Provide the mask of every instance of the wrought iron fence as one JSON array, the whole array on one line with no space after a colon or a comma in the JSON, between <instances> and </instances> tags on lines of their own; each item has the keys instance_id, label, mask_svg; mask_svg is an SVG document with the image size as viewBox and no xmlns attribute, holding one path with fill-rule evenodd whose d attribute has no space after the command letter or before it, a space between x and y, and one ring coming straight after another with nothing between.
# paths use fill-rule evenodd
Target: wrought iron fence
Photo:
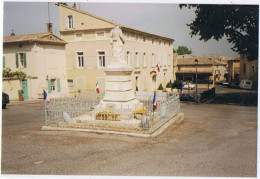
<instances>
[{"instance_id":1,"label":"wrought iron fence","mask_svg":"<svg viewBox=\"0 0 260 179\"><path fill-rule=\"evenodd\" d=\"M93 129L109 130L118 131L129 131L149 133L155 130L168 121L170 118L178 113L180 109L179 94L174 94L164 99L166 100L159 101L157 109L153 112L153 106L152 97L148 97L147 99L138 99L143 105L143 107L139 109L133 109L129 110L124 106L119 107L110 109L95 109L95 106L97 106L102 98L103 97L95 93L89 94L72 98L55 99L45 106L45 111L46 125L50 126L71 127ZM63 115L65 114L70 117L70 122L66 121L66 116Z\"/></svg>"}]
</instances>

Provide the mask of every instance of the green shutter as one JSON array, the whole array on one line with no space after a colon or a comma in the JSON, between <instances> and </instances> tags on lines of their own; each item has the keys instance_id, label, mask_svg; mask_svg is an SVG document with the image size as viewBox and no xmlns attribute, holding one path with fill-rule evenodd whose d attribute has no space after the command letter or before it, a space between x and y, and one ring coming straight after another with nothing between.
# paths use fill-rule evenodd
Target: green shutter
<instances>
[{"instance_id":1,"label":"green shutter","mask_svg":"<svg viewBox=\"0 0 260 179\"><path fill-rule=\"evenodd\" d=\"M18 57L18 53L16 53L16 68L19 68L19 62Z\"/></svg>"},{"instance_id":2,"label":"green shutter","mask_svg":"<svg viewBox=\"0 0 260 179\"><path fill-rule=\"evenodd\" d=\"M3 68L5 68L5 56L3 56Z\"/></svg>"},{"instance_id":3,"label":"green shutter","mask_svg":"<svg viewBox=\"0 0 260 179\"><path fill-rule=\"evenodd\" d=\"M24 67L27 67L26 54L27 53L23 53L24 65Z\"/></svg>"},{"instance_id":4,"label":"green shutter","mask_svg":"<svg viewBox=\"0 0 260 179\"><path fill-rule=\"evenodd\" d=\"M48 79L48 92L51 93L51 79Z\"/></svg>"},{"instance_id":5,"label":"green shutter","mask_svg":"<svg viewBox=\"0 0 260 179\"><path fill-rule=\"evenodd\" d=\"M62 91L61 90L60 81L59 77L57 80L57 84L58 92Z\"/></svg>"}]
</instances>

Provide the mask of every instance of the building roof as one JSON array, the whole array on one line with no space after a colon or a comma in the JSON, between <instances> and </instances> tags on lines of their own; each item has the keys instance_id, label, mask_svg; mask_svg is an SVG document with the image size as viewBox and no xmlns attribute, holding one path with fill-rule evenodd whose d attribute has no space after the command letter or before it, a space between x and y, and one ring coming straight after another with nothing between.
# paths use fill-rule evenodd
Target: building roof
<instances>
[{"instance_id":1,"label":"building roof","mask_svg":"<svg viewBox=\"0 0 260 179\"><path fill-rule=\"evenodd\" d=\"M65 45L66 43L65 41L50 33L39 33L37 34L27 34L21 35L7 36L3 38L3 42L4 44L17 43L23 43L27 42L31 43L34 42L41 43L52 44L61 45Z\"/></svg>"},{"instance_id":2,"label":"building roof","mask_svg":"<svg viewBox=\"0 0 260 179\"><path fill-rule=\"evenodd\" d=\"M220 66L226 66L228 64L226 62L222 62L217 60L216 59L214 64Z\"/></svg>"},{"instance_id":3,"label":"building roof","mask_svg":"<svg viewBox=\"0 0 260 179\"><path fill-rule=\"evenodd\" d=\"M197 64L193 61L195 61L195 58L185 58L181 59L177 59L177 65L194 65ZM208 58L206 59L198 59L198 65L212 65L214 64L214 60L212 60Z\"/></svg>"},{"instance_id":4,"label":"building roof","mask_svg":"<svg viewBox=\"0 0 260 179\"><path fill-rule=\"evenodd\" d=\"M130 27L117 23L113 21L108 20L94 15L84 11L68 6L61 4L58 5L64 7L65 7L72 10L82 13L86 15L88 15L98 19L106 22L111 24L115 26L116 25L120 26L122 29L131 30L129 31L134 31L148 35L152 36L156 36L164 39L173 41L175 40L167 37L166 37L154 34L140 30ZM66 30L62 32L69 31L78 31L76 30Z\"/></svg>"}]
</instances>

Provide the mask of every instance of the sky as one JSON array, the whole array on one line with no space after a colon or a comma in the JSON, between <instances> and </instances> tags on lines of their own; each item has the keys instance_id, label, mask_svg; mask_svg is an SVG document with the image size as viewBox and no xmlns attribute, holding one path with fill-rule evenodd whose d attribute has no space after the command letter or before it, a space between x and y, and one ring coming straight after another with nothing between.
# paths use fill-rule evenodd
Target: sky
<instances>
[{"instance_id":1,"label":"sky","mask_svg":"<svg viewBox=\"0 0 260 179\"><path fill-rule=\"evenodd\" d=\"M86 2L77 2L77 8L103 18L117 22L121 24L135 28L144 31L167 37L174 39L173 46L174 50L179 46L185 46L192 50L192 54L199 56L208 56L213 53L217 57L222 55L230 57L236 56L237 54L231 50L232 44L230 44L224 39L218 41L214 40L210 40L206 42L199 40L199 35L191 38L189 26L185 25L191 23L195 18L194 9L184 8L180 9L178 4L170 3L160 3L156 2L142 3L111 3L113 2L106 3L102 2L96 3L84 1ZM47 31L46 24L50 21L53 25L53 33L59 37L59 9L54 2L49 2L49 11L48 10L48 2L4 2L3 31L3 36L9 36L13 28L15 35L38 33L43 33ZM67 4L72 5L72 2ZM48 17L48 11L50 15Z\"/></svg>"}]
</instances>

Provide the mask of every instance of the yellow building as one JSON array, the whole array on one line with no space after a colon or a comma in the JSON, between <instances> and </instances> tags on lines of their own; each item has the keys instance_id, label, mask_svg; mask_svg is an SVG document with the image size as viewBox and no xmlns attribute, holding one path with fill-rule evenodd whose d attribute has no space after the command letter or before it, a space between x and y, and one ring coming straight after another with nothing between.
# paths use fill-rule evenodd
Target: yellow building
<instances>
[{"instance_id":1,"label":"yellow building","mask_svg":"<svg viewBox=\"0 0 260 179\"><path fill-rule=\"evenodd\" d=\"M213 55L212 55L208 57L200 57L193 55L178 55L177 58L177 64L176 79L180 81L186 81L195 82L196 78L196 69L197 67L197 71L198 83L207 83L208 80L213 80L214 74L214 62L215 60ZM198 63L195 62L196 58L198 61Z\"/></svg>"},{"instance_id":2,"label":"yellow building","mask_svg":"<svg viewBox=\"0 0 260 179\"><path fill-rule=\"evenodd\" d=\"M61 4L59 5L60 15L60 29L61 39L65 40L68 44L66 45L67 59L67 66L68 84L71 96L72 95L94 90L97 82L101 91L104 91L105 87L105 79L104 67L108 66L112 58L112 47L110 43L110 31L115 27L116 23L93 15L78 9ZM124 55L124 59L134 70L132 74L133 88L142 91L152 91L160 85L161 82L164 87L170 80L173 81L173 39L153 34L122 25L119 25L124 35L125 43L123 47ZM150 74L151 71L156 70L156 66L158 63L160 67L160 72Z\"/></svg>"},{"instance_id":3,"label":"yellow building","mask_svg":"<svg viewBox=\"0 0 260 179\"><path fill-rule=\"evenodd\" d=\"M228 64L228 82L233 86L239 85L240 68L240 59L239 57L235 57L231 59L229 59Z\"/></svg>"}]
</instances>

